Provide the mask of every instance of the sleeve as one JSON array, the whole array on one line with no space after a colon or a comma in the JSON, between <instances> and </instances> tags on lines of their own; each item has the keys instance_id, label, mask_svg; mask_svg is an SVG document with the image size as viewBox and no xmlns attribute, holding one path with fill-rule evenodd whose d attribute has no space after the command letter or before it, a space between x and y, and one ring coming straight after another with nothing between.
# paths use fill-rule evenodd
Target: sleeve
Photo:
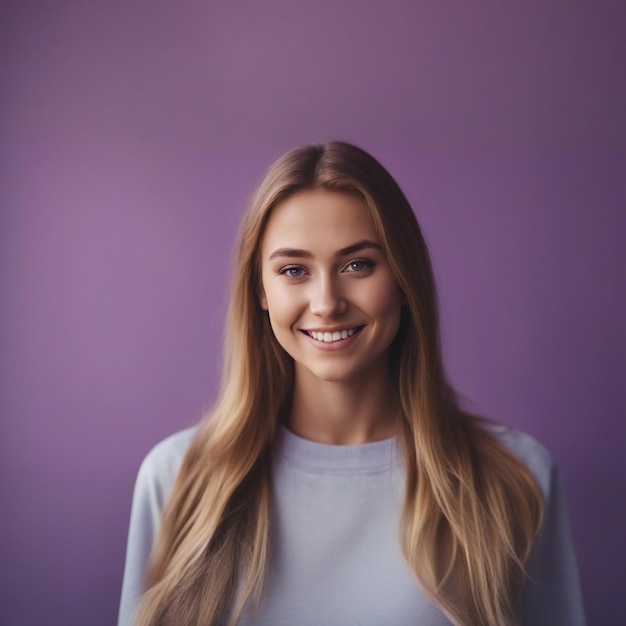
<instances>
[{"instance_id":1,"label":"sleeve","mask_svg":"<svg viewBox=\"0 0 626 626\"><path fill-rule=\"evenodd\" d=\"M528 565L529 579L523 602L521 623L525 626L585 626L585 619L575 554L565 497L560 475L556 465L552 462L550 466L545 502L544 521Z\"/></svg>"},{"instance_id":2,"label":"sleeve","mask_svg":"<svg viewBox=\"0 0 626 626\"><path fill-rule=\"evenodd\" d=\"M138 602L142 594L144 581L151 553L159 528L163 510L171 491L187 450L197 431L196 426L179 432L163 440L150 451L140 466L135 485L132 504L121 598L118 620L118 626L132 626Z\"/></svg>"},{"instance_id":3,"label":"sleeve","mask_svg":"<svg viewBox=\"0 0 626 626\"><path fill-rule=\"evenodd\" d=\"M135 485L131 513L121 598L118 621L118 626L132 626L134 619L134 613L143 589L144 580L152 548L157 534L165 498L161 487L153 460L149 454L143 462L139 470Z\"/></svg>"}]
</instances>

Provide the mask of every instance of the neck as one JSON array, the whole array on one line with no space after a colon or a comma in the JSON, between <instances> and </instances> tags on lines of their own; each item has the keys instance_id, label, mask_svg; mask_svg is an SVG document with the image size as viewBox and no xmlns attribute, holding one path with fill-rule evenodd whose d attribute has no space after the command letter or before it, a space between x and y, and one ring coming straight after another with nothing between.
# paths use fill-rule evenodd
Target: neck
<instances>
[{"instance_id":1,"label":"neck","mask_svg":"<svg viewBox=\"0 0 626 626\"><path fill-rule=\"evenodd\" d=\"M297 435L306 439L334 445L355 445L385 439L396 434L397 422L388 371L356 380L337 382L323 381L313 377L308 371L296 371L293 398L287 426Z\"/></svg>"}]
</instances>

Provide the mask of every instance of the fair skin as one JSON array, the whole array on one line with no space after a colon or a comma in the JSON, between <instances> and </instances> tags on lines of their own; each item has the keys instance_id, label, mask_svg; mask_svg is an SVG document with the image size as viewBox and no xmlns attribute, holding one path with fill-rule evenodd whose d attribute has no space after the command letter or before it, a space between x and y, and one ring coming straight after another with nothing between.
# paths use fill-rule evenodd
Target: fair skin
<instances>
[{"instance_id":1,"label":"fair skin","mask_svg":"<svg viewBox=\"0 0 626 626\"><path fill-rule=\"evenodd\" d=\"M305 438L325 443L350 445L379 440L394 435L396 423L391 406L389 347L399 327L403 296L392 274L368 208L360 199L351 195L319 190L302 191L278 204L272 211L261 242L261 290L259 297L261 306L268 314L276 339L294 360L295 377L293 399L288 425L293 432Z\"/></svg>"}]
</instances>

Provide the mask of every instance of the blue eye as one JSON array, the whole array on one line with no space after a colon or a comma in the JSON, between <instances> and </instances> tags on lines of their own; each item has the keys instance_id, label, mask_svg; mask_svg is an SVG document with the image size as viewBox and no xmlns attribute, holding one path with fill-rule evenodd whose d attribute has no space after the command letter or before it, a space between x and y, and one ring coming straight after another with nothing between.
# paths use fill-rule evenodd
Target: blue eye
<instances>
[{"instance_id":1,"label":"blue eye","mask_svg":"<svg viewBox=\"0 0 626 626\"><path fill-rule=\"evenodd\" d=\"M300 278L305 275L305 270L299 266L288 266L279 270L279 274L283 275L289 278L295 279Z\"/></svg>"},{"instance_id":2,"label":"blue eye","mask_svg":"<svg viewBox=\"0 0 626 626\"><path fill-rule=\"evenodd\" d=\"M346 271L353 272L364 272L369 270L374 267L374 263L368 260L364 259L356 259L349 262L346 267Z\"/></svg>"}]
</instances>

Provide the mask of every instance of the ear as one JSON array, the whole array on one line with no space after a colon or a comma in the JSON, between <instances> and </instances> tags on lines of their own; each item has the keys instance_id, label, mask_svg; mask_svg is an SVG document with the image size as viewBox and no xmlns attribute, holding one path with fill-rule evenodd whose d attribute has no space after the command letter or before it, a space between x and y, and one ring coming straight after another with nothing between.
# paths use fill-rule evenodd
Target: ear
<instances>
[{"instance_id":1,"label":"ear","mask_svg":"<svg viewBox=\"0 0 626 626\"><path fill-rule=\"evenodd\" d=\"M261 308L266 311L268 310L267 299L265 293L265 292L262 286L259 286L258 291L258 297L259 303Z\"/></svg>"}]
</instances>

